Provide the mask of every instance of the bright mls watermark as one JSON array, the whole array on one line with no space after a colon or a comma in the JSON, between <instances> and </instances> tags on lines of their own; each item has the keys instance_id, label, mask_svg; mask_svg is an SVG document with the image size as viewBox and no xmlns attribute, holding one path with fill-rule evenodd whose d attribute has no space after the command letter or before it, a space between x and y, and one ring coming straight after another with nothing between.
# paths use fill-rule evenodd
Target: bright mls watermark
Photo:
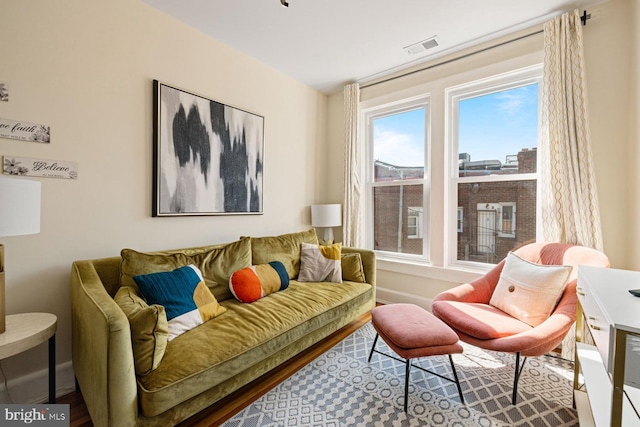
<instances>
[{"instance_id":1,"label":"bright mls watermark","mask_svg":"<svg viewBox=\"0 0 640 427\"><path fill-rule=\"evenodd\" d=\"M70 412L69 405L65 404L34 404L30 405L14 404L2 404L0 407L0 426L21 426L25 425L36 426L63 426L68 427L70 424Z\"/></svg>"}]
</instances>

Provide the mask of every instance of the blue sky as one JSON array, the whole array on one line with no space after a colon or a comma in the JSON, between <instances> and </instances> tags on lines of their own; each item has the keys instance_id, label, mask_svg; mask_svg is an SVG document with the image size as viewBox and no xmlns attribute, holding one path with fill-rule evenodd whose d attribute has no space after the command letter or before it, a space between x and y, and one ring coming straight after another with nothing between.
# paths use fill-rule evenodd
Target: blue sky
<instances>
[{"instance_id":1,"label":"blue sky","mask_svg":"<svg viewBox=\"0 0 640 427\"><path fill-rule=\"evenodd\" d=\"M416 110L384 117L375 120L374 125L374 158L378 160L398 166L424 166L424 128L425 124L424 109L421 108Z\"/></svg>"},{"instance_id":2,"label":"blue sky","mask_svg":"<svg viewBox=\"0 0 640 427\"><path fill-rule=\"evenodd\" d=\"M471 160L499 160L504 162L506 155L515 155L523 148L537 147L538 85L535 84L463 100L459 104L460 123L459 132L459 152L471 153ZM424 152L423 148L424 120L424 110L421 109L378 119L374 121L374 159L400 166L423 166Z\"/></svg>"}]
</instances>

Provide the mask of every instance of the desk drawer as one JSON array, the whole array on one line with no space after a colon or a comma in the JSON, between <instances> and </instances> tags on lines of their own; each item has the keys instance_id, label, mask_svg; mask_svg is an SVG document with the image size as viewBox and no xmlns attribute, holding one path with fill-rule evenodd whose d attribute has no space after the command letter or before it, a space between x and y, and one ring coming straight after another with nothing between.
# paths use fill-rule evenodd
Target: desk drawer
<instances>
[{"instance_id":1,"label":"desk drawer","mask_svg":"<svg viewBox=\"0 0 640 427\"><path fill-rule=\"evenodd\" d=\"M594 340L607 371L611 372L612 365L612 360L610 356L611 341L613 338L613 329L606 317L602 309L590 291L589 286L587 281L583 281L578 284L577 291L579 301L582 307L586 324L590 333Z\"/></svg>"}]
</instances>

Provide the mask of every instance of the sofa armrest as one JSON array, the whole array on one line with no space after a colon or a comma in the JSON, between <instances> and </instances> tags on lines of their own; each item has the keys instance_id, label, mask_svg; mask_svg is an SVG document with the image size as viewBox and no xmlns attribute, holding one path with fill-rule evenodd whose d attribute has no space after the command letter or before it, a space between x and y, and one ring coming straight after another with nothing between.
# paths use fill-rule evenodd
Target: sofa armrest
<instances>
[{"instance_id":1,"label":"sofa armrest","mask_svg":"<svg viewBox=\"0 0 640 427\"><path fill-rule=\"evenodd\" d=\"M72 264L71 279L72 321L72 352L74 372L93 422L97 426L132 426L136 424L138 407L136 381L129 323L127 318L106 290L92 261L77 261Z\"/></svg>"}]
</instances>

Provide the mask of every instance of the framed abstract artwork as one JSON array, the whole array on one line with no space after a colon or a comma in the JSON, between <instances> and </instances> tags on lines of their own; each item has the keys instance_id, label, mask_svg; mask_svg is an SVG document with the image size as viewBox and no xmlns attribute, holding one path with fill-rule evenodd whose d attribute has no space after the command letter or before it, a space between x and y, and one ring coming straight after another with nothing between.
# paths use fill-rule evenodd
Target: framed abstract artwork
<instances>
[{"instance_id":1,"label":"framed abstract artwork","mask_svg":"<svg viewBox=\"0 0 640 427\"><path fill-rule=\"evenodd\" d=\"M153 178L153 216L223 215L234 214L263 214L263 204L264 117L164 84L154 79Z\"/></svg>"}]
</instances>

